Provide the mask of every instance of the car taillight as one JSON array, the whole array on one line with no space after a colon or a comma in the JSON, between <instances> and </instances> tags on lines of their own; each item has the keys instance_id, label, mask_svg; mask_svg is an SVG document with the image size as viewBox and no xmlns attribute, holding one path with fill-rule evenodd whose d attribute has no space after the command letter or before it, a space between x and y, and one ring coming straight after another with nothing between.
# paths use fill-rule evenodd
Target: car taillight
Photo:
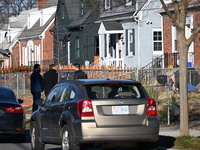
<instances>
[{"instance_id":1,"label":"car taillight","mask_svg":"<svg viewBox=\"0 0 200 150\"><path fill-rule=\"evenodd\" d=\"M78 113L80 117L87 117L94 116L92 105L92 103L91 99L83 99L79 101L78 101L77 105L78 109Z\"/></svg>"},{"instance_id":2,"label":"car taillight","mask_svg":"<svg viewBox=\"0 0 200 150\"><path fill-rule=\"evenodd\" d=\"M22 107L20 106L16 106L18 107L12 107L4 108L5 111L11 113L23 113L24 111Z\"/></svg>"},{"instance_id":3,"label":"car taillight","mask_svg":"<svg viewBox=\"0 0 200 150\"><path fill-rule=\"evenodd\" d=\"M156 101L155 100L151 98L147 98L148 102L147 107L147 115L150 116L157 115L156 105Z\"/></svg>"}]
</instances>

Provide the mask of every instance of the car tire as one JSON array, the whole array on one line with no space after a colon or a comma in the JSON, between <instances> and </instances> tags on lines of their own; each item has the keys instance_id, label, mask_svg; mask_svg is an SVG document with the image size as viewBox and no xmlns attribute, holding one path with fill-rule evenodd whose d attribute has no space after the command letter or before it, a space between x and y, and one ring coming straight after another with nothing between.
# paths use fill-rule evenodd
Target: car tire
<instances>
[{"instance_id":1,"label":"car tire","mask_svg":"<svg viewBox=\"0 0 200 150\"><path fill-rule=\"evenodd\" d=\"M26 139L26 134L25 133L21 135L20 135L16 138L16 142L19 143L25 143Z\"/></svg>"},{"instance_id":2,"label":"car tire","mask_svg":"<svg viewBox=\"0 0 200 150\"><path fill-rule=\"evenodd\" d=\"M31 134L31 149L34 150L44 150L45 148L45 144L40 141L40 138L39 131L36 126L36 123L34 122L32 123Z\"/></svg>"},{"instance_id":3,"label":"car tire","mask_svg":"<svg viewBox=\"0 0 200 150\"><path fill-rule=\"evenodd\" d=\"M65 125L62 129L62 150L80 150L80 146L76 144L75 143L72 137L72 135L70 131L67 127L67 125Z\"/></svg>"}]
</instances>

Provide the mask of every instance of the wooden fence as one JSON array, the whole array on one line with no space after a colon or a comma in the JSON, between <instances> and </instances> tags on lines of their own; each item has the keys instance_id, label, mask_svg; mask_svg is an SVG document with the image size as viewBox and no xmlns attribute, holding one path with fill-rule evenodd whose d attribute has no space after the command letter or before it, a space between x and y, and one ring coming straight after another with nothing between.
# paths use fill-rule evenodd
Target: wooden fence
<instances>
[{"instance_id":1,"label":"wooden fence","mask_svg":"<svg viewBox=\"0 0 200 150\"><path fill-rule=\"evenodd\" d=\"M115 78L128 79L132 79L132 73L136 71L136 69L134 68L124 67L106 66L94 65L96 64L92 65L86 65L88 66L83 65L82 64L81 69L87 73L88 74L88 78ZM3 74L10 74L19 72L24 73L31 73L33 70L33 66L19 66L21 67L13 68L15 67L0 68L0 73ZM66 65L64 66L57 66L58 73L59 72L68 72L72 73L74 71L73 69L73 65ZM41 66L41 75L49 69L49 66Z\"/></svg>"}]
</instances>

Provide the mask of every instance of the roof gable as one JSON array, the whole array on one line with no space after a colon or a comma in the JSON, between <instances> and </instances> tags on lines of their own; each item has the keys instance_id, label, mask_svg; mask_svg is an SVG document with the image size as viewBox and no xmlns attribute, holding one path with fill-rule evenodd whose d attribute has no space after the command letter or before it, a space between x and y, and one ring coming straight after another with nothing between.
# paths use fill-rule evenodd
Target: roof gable
<instances>
[{"instance_id":1,"label":"roof gable","mask_svg":"<svg viewBox=\"0 0 200 150\"><path fill-rule=\"evenodd\" d=\"M43 21L43 24L41 24L41 15L37 20L31 27L32 28L28 28L28 27L22 32L18 38L18 39L22 39L20 40L34 37L39 37L52 22L55 17L55 14L56 8L54 5L53 7L44 9L46 12L48 16L46 19L46 20ZM46 16L45 12L43 17L47 17ZM52 11L47 11L50 10ZM40 11L41 13L41 10Z\"/></svg>"}]
</instances>

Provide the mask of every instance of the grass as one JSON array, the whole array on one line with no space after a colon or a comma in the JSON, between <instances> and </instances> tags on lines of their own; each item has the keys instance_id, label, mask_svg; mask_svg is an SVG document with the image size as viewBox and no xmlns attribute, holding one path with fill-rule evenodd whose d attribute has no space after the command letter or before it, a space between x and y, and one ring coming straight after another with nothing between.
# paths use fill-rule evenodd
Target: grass
<instances>
[{"instance_id":1,"label":"grass","mask_svg":"<svg viewBox=\"0 0 200 150\"><path fill-rule=\"evenodd\" d=\"M195 137L191 136L182 136L178 137L174 138L176 137L166 136L160 136L158 142L158 146L160 147L171 148L183 150L200 150L200 138Z\"/></svg>"},{"instance_id":2,"label":"grass","mask_svg":"<svg viewBox=\"0 0 200 150\"><path fill-rule=\"evenodd\" d=\"M189 136L179 136L181 137L177 137L174 143L174 148L178 149L191 150L199 150L200 148L200 138Z\"/></svg>"}]
</instances>

